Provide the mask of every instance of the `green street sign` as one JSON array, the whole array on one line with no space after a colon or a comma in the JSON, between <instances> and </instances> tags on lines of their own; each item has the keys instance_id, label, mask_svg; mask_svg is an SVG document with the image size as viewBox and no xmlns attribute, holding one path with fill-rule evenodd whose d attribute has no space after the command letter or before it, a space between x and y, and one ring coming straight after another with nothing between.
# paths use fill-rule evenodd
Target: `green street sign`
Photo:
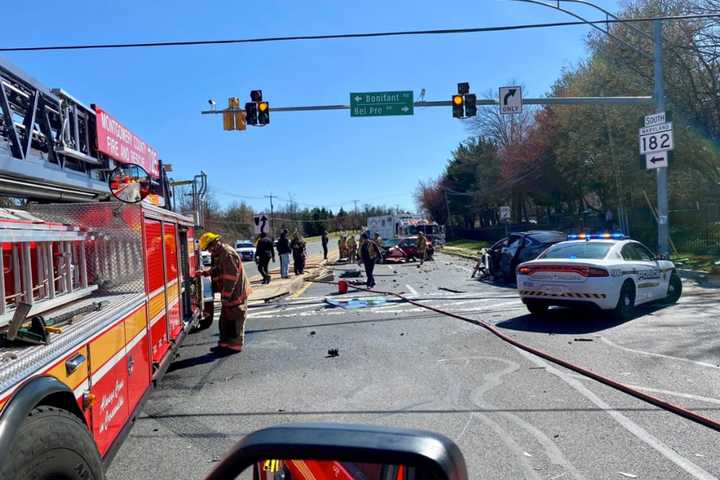
<instances>
[{"instance_id":1,"label":"green street sign","mask_svg":"<svg viewBox=\"0 0 720 480\"><path fill-rule=\"evenodd\" d=\"M390 91L388 92L370 92L350 93L351 117L388 116L403 115L414 115L414 106L413 91Z\"/></svg>"}]
</instances>

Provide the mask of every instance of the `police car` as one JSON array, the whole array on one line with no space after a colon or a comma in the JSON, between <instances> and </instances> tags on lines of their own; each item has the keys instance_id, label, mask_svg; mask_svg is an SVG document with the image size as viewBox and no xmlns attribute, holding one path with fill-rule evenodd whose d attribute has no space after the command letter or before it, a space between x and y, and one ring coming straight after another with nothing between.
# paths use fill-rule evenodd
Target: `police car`
<instances>
[{"instance_id":1,"label":"police car","mask_svg":"<svg viewBox=\"0 0 720 480\"><path fill-rule=\"evenodd\" d=\"M610 311L619 319L626 319L630 317L635 306L653 301L662 300L673 303L679 299L682 291L682 283L671 261L656 259L647 247L620 234L570 235L567 240L550 247L534 260L520 264L517 269L517 284L521 299L531 313L538 315L545 313L549 307L554 305L570 307L593 306Z\"/></svg>"}]
</instances>

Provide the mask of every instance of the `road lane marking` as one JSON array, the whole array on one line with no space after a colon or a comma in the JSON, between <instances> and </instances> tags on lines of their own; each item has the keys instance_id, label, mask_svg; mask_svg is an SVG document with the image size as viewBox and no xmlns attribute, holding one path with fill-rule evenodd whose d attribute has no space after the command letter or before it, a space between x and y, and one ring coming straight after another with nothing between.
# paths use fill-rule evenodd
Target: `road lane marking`
<instances>
[{"instance_id":1,"label":"road lane marking","mask_svg":"<svg viewBox=\"0 0 720 480\"><path fill-rule=\"evenodd\" d=\"M603 410L624 428L651 447L663 456L698 480L717 480L719 479L681 455L636 423L613 408L578 380L552 366L548 362L518 348L512 347L519 353L537 366L544 367L546 371L558 377L590 401Z\"/></svg>"},{"instance_id":2,"label":"road lane marking","mask_svg":"<svg viewBox=\"0 0 720 480\"><path fill-rule=\"evenodd\" d=\"M720 399L718 399L711 397L702 396L689 393L662 389L631 384L627 384L627 386L638 390L680 397L707 403L720 405ZM595 381L591 379L577 374L569 374L570 376L579 380Z\"/></svg>"},{"instance_id":3,"label":"road lane marking","mask_svg":"<svg viewBox=\"0 0 720 480\"><path fill-rule=\"evenodd\" d=\"M417 296L418 294L418 293L411 285L407 284L406 283L406 287L412 295Z\"/></svg>"},{"instance_id":4,"label":"road lane marking","mask_svg":"<svg viewBox=\"0 0 720 480\"><path fill-rule=\"evenodd\" d=\"M301 289L291 295L290 298L300 298L301 295L313 284L309 282L306 282L302 287Z\"/></svg>"},{"instance_id":5,"label":"road lane marking","mask_svg":"<svg viewBox=\"0 0 720 480\"><path fill-rule=\"evenodd\" d=\"M600 337L601 341L606 344L612 347L622 350L634 353L645 355L658 357L662 358L690 363L700 366L708 368L712 368L716 370L720 370L719 366L708 363L697 361L685 358L672 356L663 354L634 349L627 347L622 346L615 343L609 340L605 337Z\"/></svg>"}]
</instances>

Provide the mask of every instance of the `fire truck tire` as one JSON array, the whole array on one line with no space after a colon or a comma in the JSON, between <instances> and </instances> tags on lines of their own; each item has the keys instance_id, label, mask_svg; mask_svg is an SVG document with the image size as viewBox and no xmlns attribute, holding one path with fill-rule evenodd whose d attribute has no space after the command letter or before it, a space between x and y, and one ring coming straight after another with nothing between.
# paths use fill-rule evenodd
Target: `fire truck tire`
<instances>
[{"instance_id":1,"label":"fire truck tire","mask_svg":"<svg viewBox=\"0 0 720 480\"><path fill-rule=\"evenodd\" d=\"M65 410L49 406L38 406L30 412L18 431L6 461L0 468L0 479L17 479L48 480L53 479L84 480L103 480L104 473L101 459L95 444L84 423L75 415Z\"/></svg>"}]
</instances>

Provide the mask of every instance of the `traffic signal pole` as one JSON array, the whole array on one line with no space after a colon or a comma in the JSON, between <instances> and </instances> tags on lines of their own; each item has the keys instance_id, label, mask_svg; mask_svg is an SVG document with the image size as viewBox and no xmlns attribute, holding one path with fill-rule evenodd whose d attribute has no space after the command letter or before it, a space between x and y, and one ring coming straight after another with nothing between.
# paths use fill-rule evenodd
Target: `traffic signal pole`
<instances>
[{"instance_id":1,"label":"traffic signal pole","mask_svg":"<svg viewBox=\"0 0 720 480\"><path fill-rule=\"evenodd\" d=\"M656 97L650 96L616 96L614 97L556 97L534 98L523 98L523 105L651 105ZM335 105L314 105L279 107L270 107L271 113L284 112L318 111L339 110L350 110L350 105L344 104L337 104ZM452 105L451 100L443 100L441 101L419 101L413 103L414 107L426 108L429 107L448 107ZM491 99L476 99L477 106L492 106L499 107L499 100ZM221 114L225 112L235 110L205 110L200 113L204 115L210 115Z\"/></svg>"},{"instance_id":2,"label":"traffic signal pole","mask_svg":"<svg viewBox=\"0 0 720 480\"><path fill-rule=\"evenodd\" d=\"M657 169L657 199L658 219L658 252L661 258L668 258L669 254L669 214L668 187L667 183L668 179L667 167L662 167ZM662 36L663 26L662 21L656 20L653 23L654 51L654 96L656 104L656 113L666 112L666 104L664 80Z\"/></svg>"}]
</instances>

